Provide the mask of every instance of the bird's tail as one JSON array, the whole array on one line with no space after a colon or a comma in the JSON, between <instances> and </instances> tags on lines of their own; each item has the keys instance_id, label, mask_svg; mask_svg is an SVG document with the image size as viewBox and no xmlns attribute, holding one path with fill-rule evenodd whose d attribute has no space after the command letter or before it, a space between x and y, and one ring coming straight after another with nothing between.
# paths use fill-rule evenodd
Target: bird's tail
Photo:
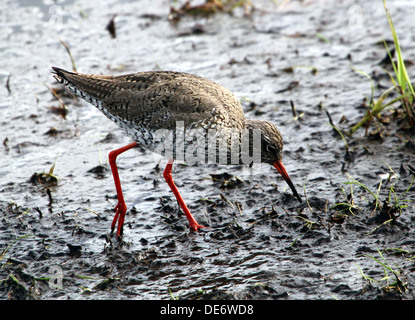
<instances>
[{"instance_id":1,"label":"bird's tail","mask_svg":"<svg viewBox=\"0 0 415 320\"><path fill-rule=\"evenodd\" d=\"M52 67L54 78L60 83L64 85L69 89L76 95L80 97L90 103L96 106L104 99L108 97L113 92L110 90L113 82L113 76L107 76L91 75L72 72L56 67Z\"/></svg>"}]
</instances>

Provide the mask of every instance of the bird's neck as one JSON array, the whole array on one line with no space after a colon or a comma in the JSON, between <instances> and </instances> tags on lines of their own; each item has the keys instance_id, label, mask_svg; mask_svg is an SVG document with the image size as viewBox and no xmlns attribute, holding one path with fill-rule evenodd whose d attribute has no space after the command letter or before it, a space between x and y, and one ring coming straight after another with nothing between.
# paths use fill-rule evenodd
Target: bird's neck
<instances>
[{"instance_id":1,"label":"bird's neck","mask_svg":"<svg viewBox=\"0 0 415 320\"><path fill-rule=\"evenodd\" d=\"M260 124L264 122L263 120L257 120L249 119L245 119L245 128L248 129L252 130L254 129L258 129L260 128Z\"/></svg>"}]
</instances>

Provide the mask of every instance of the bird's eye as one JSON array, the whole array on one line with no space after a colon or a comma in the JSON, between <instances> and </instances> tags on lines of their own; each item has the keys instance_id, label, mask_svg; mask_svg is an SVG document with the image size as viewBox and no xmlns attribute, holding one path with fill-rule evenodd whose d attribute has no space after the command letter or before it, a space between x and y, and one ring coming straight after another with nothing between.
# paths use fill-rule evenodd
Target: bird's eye
<instances>
[{"instance_id":1,"label":"bird's eye","mask_svg":"<svg viewBox=\"0 0 415 320\"><path fill-rule=\"evenodd\" d=\"M267 152L271 153L275 153L276 152L276 148L275 147L271 145L267 145L266 148Z\"/></svg>"}]
</instances>

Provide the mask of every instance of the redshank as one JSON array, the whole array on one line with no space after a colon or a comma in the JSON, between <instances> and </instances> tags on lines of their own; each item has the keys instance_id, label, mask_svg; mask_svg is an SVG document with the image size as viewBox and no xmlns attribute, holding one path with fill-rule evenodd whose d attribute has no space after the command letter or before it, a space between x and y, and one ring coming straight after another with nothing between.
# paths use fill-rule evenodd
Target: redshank
<instances>
[{"instance_id":1,"label":"redshank","mask_svg":"<svg viewBox=\"0 0 415 320\"><path fill-rule=\"evenodd\" d=\"M208 159L225 164L250 164L256 159L260 162L269 164L275 167L287 183L298 201L302 201L293 184L282 162L283 141L279 130L269 121L246 119L240 103L231 91L217 83L202 77L185 73L166 71L153 71L117 76L94 75L71 72L52 66L55 79L67 87L75 94L95 106L106 116L117 124L135 141L108 154L117 194L118 202L115 208L115 214L111 227L111 235L117 225L117 237L122 236L124 220L127 210L123 195L116 163L117 156L126 151L139 145L154 152L159 153L169 159L163 175L188 219L190 229L196 231L204 227L197 222L186 205L173 181L172 168L174 160L185 160L182 151L197 139L196 148L184 153L190 158L195 155L195 150L202 151L204 156L196 158L203 161ZM221 158L219 153L220 145L225 148L225 156ZM180 133L187 135L192 132L191 138L179 139ZM249 157L255 150L259 152L259 158ZM175 145L179 140L183 142L182 149ZM209 151L207 157L203 151Z\"/></svg>"}]
</instances>

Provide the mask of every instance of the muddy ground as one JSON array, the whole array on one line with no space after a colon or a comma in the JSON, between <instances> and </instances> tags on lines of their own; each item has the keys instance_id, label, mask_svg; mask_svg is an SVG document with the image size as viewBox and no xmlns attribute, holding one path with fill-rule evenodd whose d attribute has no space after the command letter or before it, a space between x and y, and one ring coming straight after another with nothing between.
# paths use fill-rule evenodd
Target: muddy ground
<instances>
[{"instance_id":1,"label":"muddy ground","mask_svg":"<svg viewBox=\"0 0 415 320\"><path fill-rule=\"evenodd\" d=\"M183 2L155 1L101 1L98 7L89 1L6 1L0 3L0 141L0 299L415 299L415 210L414 201L415 146L414 130L406 127L394 110L401 110L398 104L384 114L384 123L378 122L342 139L331 123L344 133L365 114L372 87L369 80L351 68L356 67L373 77L376 98L392 85L386 70L391 71L390 63L381 63L386 55L383 38L391 45L392 37L381 1L291 1L284 5L271 1L256 1L247 16L240 7L229 13L218 12L209 16L180 15L175 22L169 19L170 6L181 7ZM136 149L123 154L118 161L128 211L122 244L108 236L117 196L107 161L107 152L131 142L120 130L91 105L60 92L60 97L67 107L66 113L58 112L59 102L47 87L58 87L50 73L50 66L72 69L70 57L60 40L67 43L79 73L118 74L157 69L184 71L207 77L229 87L241 100L247 117L273 121L280 129L285 140L284 163L304 202L300 204L274 168L264 165L255 167L175 164L173 171L175 181L197 220L210 228L197 233L188 231L187 223L161 173L167 161L144 150ZM415 5L401 1L399 7L389 4L407 63L409 76L415 79L415 40L412 30ZM106 28L113 17L115 25L115 39ZM354 179L365 185L346 184ZM54 167L52 176L42 175Z\"/></svg>"}]
</instances>

